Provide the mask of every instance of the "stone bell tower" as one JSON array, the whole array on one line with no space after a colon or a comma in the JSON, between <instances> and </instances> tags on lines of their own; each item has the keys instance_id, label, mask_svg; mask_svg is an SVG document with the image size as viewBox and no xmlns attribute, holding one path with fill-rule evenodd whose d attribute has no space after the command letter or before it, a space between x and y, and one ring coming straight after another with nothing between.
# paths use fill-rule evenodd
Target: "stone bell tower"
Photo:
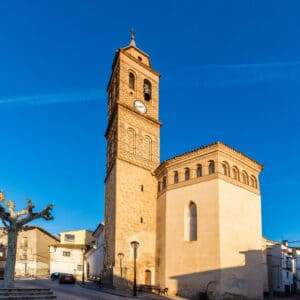
<instances>
[{"instance_id":1,"label":"stone bell tower","mask_svg":"<svg viewBox=\"0 0 300 300\"><path fill-rule=\"evenodd\" d=\"M153 70L149 55L136 47L133 31L132 31L130 44L126 47L118 49L114 57L110 79L107 87L108 99L108 124L105 136L107 141L107 159L105 185L106 189L105 200L105 230L106 242L105 275L115 285L119 285L127 280L132 282L133 276L133 250L130 242L135 241L139 242L137 268L137 282L154 284L155 264L156 218L157 181L153 173L160 161L160 135L159 108L159 73Z\"/></svg>"}]
</instances>

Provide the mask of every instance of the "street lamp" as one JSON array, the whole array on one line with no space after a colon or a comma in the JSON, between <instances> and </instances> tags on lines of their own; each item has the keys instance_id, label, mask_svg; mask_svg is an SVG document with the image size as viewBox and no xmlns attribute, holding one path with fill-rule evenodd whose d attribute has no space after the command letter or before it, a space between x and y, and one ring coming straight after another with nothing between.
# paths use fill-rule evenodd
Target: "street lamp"
<instances>
[{"instance_id":1,"label":"street lamp","mask_svg":"<svg viewBox=\"0 0 300 300\"><path fill-rule=\"evenodd\" d=\"M85 270L84 266L85 260L84 261L85 256L85 252L86 248L84 247L80 250L82 250L82 284L85 284L85 276L84 274Z\"/></svg>"},{"instance_id":2,"label":"street lamp","mask_svg":"<svg viewBox=\"0 0 300 300\"><path fill-rule=\"evenodd\" d=\"M136 264L137 254L137 250L140 244L136 241L132 241L131 244L132 247L134 251L134 274L133 291L133 296L137 296L137 292L136 277Z\"/></svg>"},{"instance_id":3,"label":"street lamp","mask_svg":"<svg viewBox=\"0 0 300 300\"><path fill-rule=\"evenodd\" d=\"M120 272L121 280L123 277L123 270L122 263L124 256L124 254L122 253L118 253L118 257L120 261Z\"/></svg>"}]
</instances>

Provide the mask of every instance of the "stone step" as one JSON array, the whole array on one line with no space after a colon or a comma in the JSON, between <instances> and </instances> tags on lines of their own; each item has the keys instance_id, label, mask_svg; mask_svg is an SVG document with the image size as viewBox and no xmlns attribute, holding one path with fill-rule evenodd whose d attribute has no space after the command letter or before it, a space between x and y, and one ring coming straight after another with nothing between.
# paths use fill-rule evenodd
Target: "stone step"
<instances>
[{"instance_id":1,"label":"stone step","mask_svg":"<svg viewBox=\"0 0 300 300\"><path fill-rule=\"evenodd\" d=\"M32 295L53 295L53 292L51 291L32 291L28 292L20 291L2 292L0 290L0 296L14 296L25 295L25 296Z\"/></svg>"},{"instance_id":2,"label":"stone step","mask_svg":"<svg viewBox=\"0 0 300 300\"><path fill-rule=\"evenodd\" d=\"M38 300L47 299L56 299L56 295L53 295L53 291L47 288L6 288L4 289L0 289L0 300L4 299L13 300L13 299L20 300L25 300L34 299Z\"/></svg>"},{"instance_id":3,"label":"stone step","mask_svg":"<svg viewBox=\"0 0 300 300\"><path fill-rule=\"evenodd\" d=\"M51 289L49 288L0 288L0 292L5 291L3 292L18 291L24 291L28 292L33 291L51 291Z\"/></svg>"},{"instance_id":4,"label":"stone step","mask_svg":"<svg viewBox=\"0 0 300 300\"><path fill-rule=\"evenodd\" d=\"M32 300L30 299L38 300L53 299L57 299L55 295L37 295L27 295L29 296L24 295L21 295L17 296L0 296L0 300L5 300L3 299L10 300Z\"/></svg>"}]
</instances>

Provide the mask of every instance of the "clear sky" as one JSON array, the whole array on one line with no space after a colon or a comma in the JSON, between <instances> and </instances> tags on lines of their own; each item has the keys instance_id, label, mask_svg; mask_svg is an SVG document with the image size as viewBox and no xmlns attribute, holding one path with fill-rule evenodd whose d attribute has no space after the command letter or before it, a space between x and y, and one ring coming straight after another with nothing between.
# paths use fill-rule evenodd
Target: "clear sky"
<instances>
[{"instance_id":1,"label":"clear sky","mask_svg":"<svg viewBox=\"0 0 300 300\"><path fill-rule=\"evenodd\" d=\"M94 229L99 221L103 220L105 160L106 94L105 90L115 49L127 45L129 38L129 28L135 28L137 45L151 55L154 68L161 72L160 104L160 117L164 125L161 131L161 158L165 159L174 155L217 140L223 141L263 163L265 167L261 177L263 217L263 233L271 239L300 239L300 159L299 119L300 105L300 1L263 1L259 0L213 1L112 1L81 0L13 1L0 2L0 125L1 131L0 170L0 188L5 190L9 198L13 198L19 206L30 196L40 209L48 202L54 203L55 222L37 222L55 234L62 230L82 228Z\"/></svg>"}]
</instances>

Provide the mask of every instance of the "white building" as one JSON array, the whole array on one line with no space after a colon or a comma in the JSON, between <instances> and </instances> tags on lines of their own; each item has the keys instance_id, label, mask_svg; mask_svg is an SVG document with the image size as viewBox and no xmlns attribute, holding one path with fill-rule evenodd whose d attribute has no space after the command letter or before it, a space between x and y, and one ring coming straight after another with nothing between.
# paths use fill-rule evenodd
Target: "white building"
<instances>
[{"instance_id":1,"label":"white building","mask_svg":"<svg viewBox=\"0 0 300 300\"><path fill-rule=\"evenodd\" d=\"M49 249L50 253L50 274L55 272L68 273L73 274L79 281L82 277L83 272L87 273L84 269L84 254L88 247L90 247L94 240L93 236L91 231L85 230L78 230L76 231L72 231L62 232L60 235L60 239L61 239L59 244L51 245Z\"/></svg>"},{"instance_id":2,"label":"white building","mask_svg":"<svg viewBox=\"0 0 300 300\"><path fill-rule=\"evenodd\" d=\"M100 223L92 234L95 239L95 243L93 247L87 251L85 256L86 258L86 270L88 278L91 279L99 280L100 279L103 268L104 258L104 246L105 242L104 237L104 224Z\"/></svg>"},{"instance_id":3,"label":"white building","mask_svg":"<svg viewBox=\"0 0 300 300\"><path fill-rule=\"evenodd\" d=\"M300 250L299 248L295 248L294 252L295 262L295 279L296 289L299 294L300 292Z\"/></svg>"},{"instance_id":4,"label":"white building","mask_svg":"<svg viewBox=\"0 0 300 300\"><path fill-rule=\"evenodd\" d=\"M289 295L293 293L294 289L294 281L295 265L293 253L293 248L288 247L287 243L276 243L270 242L267 248L267 259L269 279L269 288L271 293Z\"/></svg>"}]
</instances>

